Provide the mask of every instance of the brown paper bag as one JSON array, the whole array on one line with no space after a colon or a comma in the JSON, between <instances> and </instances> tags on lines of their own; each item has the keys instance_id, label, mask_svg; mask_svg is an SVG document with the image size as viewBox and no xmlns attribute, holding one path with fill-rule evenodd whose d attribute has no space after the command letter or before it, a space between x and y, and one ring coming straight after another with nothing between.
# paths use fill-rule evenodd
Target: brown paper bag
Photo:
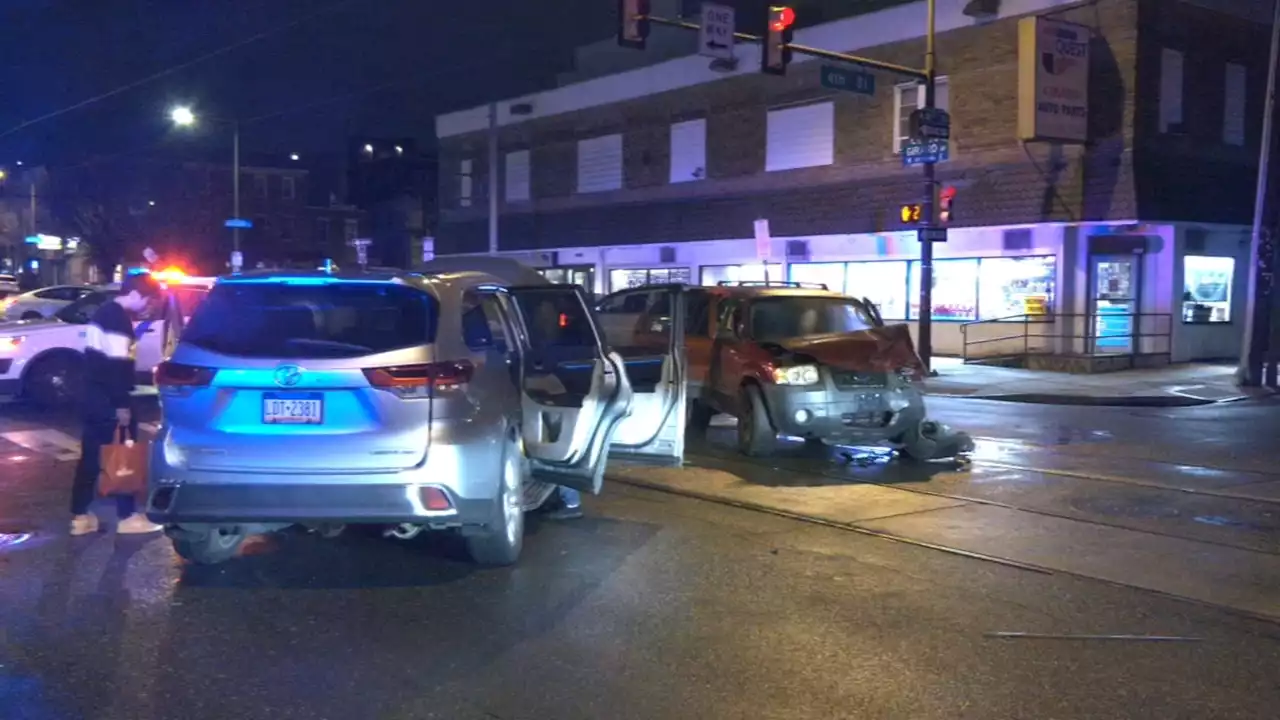
<instances>
[{"instance_id":1,"label":"brown paper bag","mask_svg":"<svg viewBox=\"0 0 1280 720\"><path fill-rule=\"evenodd\" d=\"M101 472L98 484L99 494L103 496L122 495L143 495L146 490L150 447L151 443L150 438L142 437L122 426L118 429L112 443L101 448Z\"/></svg>"}]
</instances>

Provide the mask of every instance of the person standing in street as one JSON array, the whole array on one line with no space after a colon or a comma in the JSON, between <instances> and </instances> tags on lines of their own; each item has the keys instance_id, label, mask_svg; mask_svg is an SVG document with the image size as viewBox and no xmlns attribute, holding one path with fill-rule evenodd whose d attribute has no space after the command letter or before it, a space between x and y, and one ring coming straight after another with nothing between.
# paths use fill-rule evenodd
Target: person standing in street
<instances>
[{"instance_id":1,"label":"person standing in street","mask_svg":"<svg viewBox=\"0 0 1280 720\"><path fill-rule=\"evenodd\" d=\"M136 341L133 320L162 298L160 283L148 273L126 275L116 298L99 307L86 327L83 376L81 456L74 475L71 503L71 535L82 535L97 532L99 527L98 517L90 512L101 470L101 449L112 443L120 428L127 428L136 435L137 421L133 414L131 394L135 384L135 363ZM163 529L136 511L136 499L131 495L115 496L119 521L116 531L127 534L141 534L155 532Z\"/></svg>"}]
</instances>

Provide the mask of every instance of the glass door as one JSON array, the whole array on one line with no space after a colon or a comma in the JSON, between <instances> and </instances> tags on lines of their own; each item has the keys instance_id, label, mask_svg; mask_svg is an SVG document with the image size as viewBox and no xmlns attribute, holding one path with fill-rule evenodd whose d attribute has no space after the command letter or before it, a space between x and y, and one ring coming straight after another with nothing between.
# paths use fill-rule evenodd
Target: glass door
<instances>
[{"instance_id":1,"label":"glass door","mask_svg":"<svg viewBox=\"0 0 1280 720\"><path fill-rule=\"evenodd\" d=\"M1093 353L1112 354L1129 354L1134 353L1138 306L1140 262L1142 255L1124 256L1090 256L1090 312L1093 325Z\"/></svg>"}]
</instances>

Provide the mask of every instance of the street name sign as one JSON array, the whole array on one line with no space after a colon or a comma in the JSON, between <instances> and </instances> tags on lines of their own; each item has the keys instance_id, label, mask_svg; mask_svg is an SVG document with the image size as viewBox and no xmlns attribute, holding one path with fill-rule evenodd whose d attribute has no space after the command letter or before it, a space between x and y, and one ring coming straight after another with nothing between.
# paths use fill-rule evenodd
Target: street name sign
<instances>
[{"instance_id":1,"label":"street name sign","mask_svg":"<svg viewBox=\"0 0 1280 720\"><path fill-rule=\"evenodd\" d=\"M935 164L949 160L949 141L944 140L911 140L904 147L901 154L904 166L910 166L928 164Z\"/></svg>"},{"instance_id":2,"label":"street name sign","mask_svg":"<svg viewBox=\"0 0 1280 720\"><path fill-rule=\"evenodd\" d=\"M821 67L820 82L823 87L866 95L875 95L875 76L869 72L853 69L825 65Z\"/></svg>"}]
</instances>

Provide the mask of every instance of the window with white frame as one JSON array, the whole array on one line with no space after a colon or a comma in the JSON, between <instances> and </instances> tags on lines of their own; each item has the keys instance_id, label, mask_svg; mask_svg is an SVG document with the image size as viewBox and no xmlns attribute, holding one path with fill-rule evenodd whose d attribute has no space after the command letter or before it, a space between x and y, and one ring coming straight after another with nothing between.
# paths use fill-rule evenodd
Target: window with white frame
<instances>
[{"instance_id":1,"label":"window with white frame","mask_svg":"<svg viewBox=\"0 0 1280 720\"><path fill-rule=\"evenodd\" d=\"M530 150L520 150L507 153L505 160L505 197L508 202L518 202L527 201L531 199L530 176Z\"/></svg>"},{"instance_id":2,"label":"window with white frame","mask_svg":"<svg viewBox=\"0 0 1280 720\"><path fill-rule=\"evenodd\" d=\"M352 218L344 219L344 240L349 242L357 238L359 225L357 219Z\"/></svg>"},{"instance_id":3,"label":"window with white frame","mask_svg":"<svg viewBox=\"0 0 1280 720\"><path fill-rule=\"evenodd\" d=\"M295 199L296 195L296 189L295 178L290 176L284 176L282 179L282 198L290 200Z\"/></svg>"},{"instance_id":4,"label":"window with white frame","mask_svg":"<svg viewBox=\"0 0 1280 720\"><path fill-rule=\"evenodd\" d=\"M471 207L473 198L473 160L469 159L462 159L459 164L459 171L458 175L459 183L458 205L461 207Z\"/></svg>"},{"instance_id":5,"label":"window with white frame","mask_svg":"<svg viewBox=\"0 0 1280 720\"><path fill-rule=\"evenodd\" d=\"M676 183L706 179L706 119L696 119L672 124L670 131L670 183Z\"/></svg>"},{"instance_id":6,"label":"window with white frame","mask_svg":"<svg viewBox=\"0 0 1280 720\"><path fill-rule=\"evenodd\" d=\"M253 178L255 193L258 198L265 199L269 197L268 188L268 180L265 175L255 174Z\"/></svg>"},{"instance_id":7,"label":"window with white frame","mask_svg":"<svg viewBox=\"0 0 1280 720\"><path fill-rule=\"evenodd\" d=\"M1159 133L1182 132L1183 114L1184 70L1184 55L1176 50L1164 48L1161 55L1159 99Z\"/></svg>"},{"instance_id":8,"label":"window with white frame","mask_svg":"<svg viewBox=\"0 0 1280 720\"><path fill-rule=\"evenodd\" d=\"M829 101L767 111L765 168L766 172L830 165L834 163L834 103Z\"/></svg>"},{"instance_id":9,"label":"window with white frame","mask_svg":"<svg viewBox=\"0 0 1280 720\"><path fill-rule=\"evenodd\" d=\"M1243 146L1245 141L1246 86L1247 72L1245 66L1229 62L1225 68L1224 99L1223 142L1229 145Z\"/></svg>"},{"instance_id":10,"label":"window with white frame","mask_svg":"<svg viewBox=\"0 0 1280 720\"><path fill-rule=\"evenodd\" d=\"M621 133L592 138L578 141L577 172L577 193L603 192L622 189L623 183L623 141Z\"/></svg>"},{"instance_id":11,"label":"window with white frame","mask_svg":"<svg viewBox=\"0 0 1280 720\"><path fill-rule=\"evenodd\" d=\"M925 87L922 83L909 83L896 86L894 90L894 118L893 122L894 132L893 148L895 153L900 153L905 145L910 139L910 116L914 110L924 107L926 98ZM949 112L949 83L947 77L938 77L935 81L935 108Z\"/></svg>"}]
</instances>

